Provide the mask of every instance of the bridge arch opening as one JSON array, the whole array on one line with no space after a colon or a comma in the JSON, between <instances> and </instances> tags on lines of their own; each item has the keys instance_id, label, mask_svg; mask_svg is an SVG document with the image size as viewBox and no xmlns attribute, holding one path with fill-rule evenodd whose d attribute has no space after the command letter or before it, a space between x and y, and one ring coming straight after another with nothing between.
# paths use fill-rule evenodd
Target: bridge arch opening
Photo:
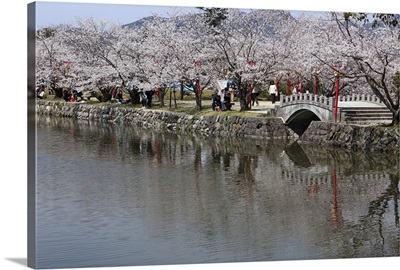
<instances>
[{"instance_id":1,"label":"bridge arch opening","mask_svg":"<svg viewBox=\"0 0 400 270\"><path fill-rule=\"evenodd\" d=\"M300 136L304 133L311 123L313 121L321 121L321 119L313 112L309 110L305 109L300 109L294 113L288 118L286 122L287 126Z\"/></svg>"}]
</instances>

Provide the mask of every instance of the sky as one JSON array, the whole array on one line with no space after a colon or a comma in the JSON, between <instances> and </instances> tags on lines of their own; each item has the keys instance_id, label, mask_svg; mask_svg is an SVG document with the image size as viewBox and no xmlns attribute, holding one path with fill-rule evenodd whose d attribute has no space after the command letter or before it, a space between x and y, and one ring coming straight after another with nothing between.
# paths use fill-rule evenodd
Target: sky
<instances>
[{"instance_id":1,"label":"sky","mask_svg":"<svg viewBox=\"0 0 400 270\"><path fill-rule=\"evenodd\" d=\"M2 82L2 94L0 112L2 116L0 138L2 145L2 160L1 164L2 174L0 185L0 213L1 217L0 228L0 269L15 270L27 270L25 265L27 253L26 245L27 233L27 108L27 31L27 5L33 1L20 0L16 1L8 1L1 10L2 39L0 43L1 53L1 67L0 78ZM293 10L346 11L400 13L400 0L248 0L136 0L94 1L86 0L85 3L103 3L153 5L191 6L249 8L263 8ZM83 270L123 270L127 269L140 270L172 270L189 269L206 270L227 269L231 270L256 269L306 269L310 270L317 269L331 270L344 269L371 269L388 268L396 269L400 263L400 258L369 258L371 259L341 260L330 260L227 264L217 264L182 266L165 266L102 268L87 268ZM57 24L61 22L65 23L78 14L78 11L71 11L64 7L53 16L54 11L47 11L43 16L41 23ZM109 13L117 16L121 23L125 23L125 12L113 12L109 5ZM100 10L97 5L89 9L90 15L101 18ZM71 3L84 1L51 1L55 2L67 2ZM141 10L136 16L143 16L145 11Z\"/></svg>"},{"instance_id":2,"label":"sky","mask_svg":"<svg viewBox=\"0 0 400 270\"><path fill-rule=\"evenodd\" d=\"M224 5L222 1L181 1L168 0L160 1L155 0L151 1L145 1L137 0L135 1L63 1L37 1L36 18L36 26L39 28L63 24L74 24L76 19L86 19L90 17L103 20L107 20L121 25L130 23L147 16L153 15L154 13L166 16L172 12L177 10L176 7L183 12L196 11L195 6L214 6L218 2L217 6L228 7L257 8L277 8L294 11L299 10L312 10L323 11L335 9L339 11L344 8L340 3L341 0L331 1L338 4L331 7L324 7L319 0L319 5L314 2L311 6L304 3L299 5L298 3L306 2L308 1L295 1L281 0L279 4L269 5L264 3L263 5L255 5L251 0L238 5L231 1ZM373 11L373 7L368 7L368 0L363 0L363 5L352 6L346 3L346 9L364 11L368 12ZM383 5L379 7L383 11L388 10L392 11L392 9L387 8Z\"/></svg>"},{"instance_id":3,"label":"sky","mask_svg":"<svg viewBox=\"0 0 400 270\"><path fill-rule=\"evenodd\" d=\"M195 8L186 7L174 8L173 6L163 5L147 5L125 4L83 3L49 2L44 2L38 1L37 3L36 16L36 24L38 28L46 27L63 23L68 24L74 24L76 18L85 19L92 17L98 19L105 20L122 25L131 23L141 18L157 14L167 17L176 11L184 12L195 11Z\"/></svg>"},{"instance_id":4,"label":"sky","mask_svg":"<svg viewBox=\"0 0 400 270\"><path fill-rule=\"evenodd\" d=\"M54 26L60 24L70 24L74 25L77 19L86 19L90 17L98 19L105 20L122 25L130 23L145 17L157 14L167 18L178 11L179 14L193 12L200 12L193 6L181 6L181 3L177 3L180 5L170 5L128 4L89 3L85 2L80 3L62 2L58 2L36 1L36 27L39 28Z\"/></svg>"}]
</instances>

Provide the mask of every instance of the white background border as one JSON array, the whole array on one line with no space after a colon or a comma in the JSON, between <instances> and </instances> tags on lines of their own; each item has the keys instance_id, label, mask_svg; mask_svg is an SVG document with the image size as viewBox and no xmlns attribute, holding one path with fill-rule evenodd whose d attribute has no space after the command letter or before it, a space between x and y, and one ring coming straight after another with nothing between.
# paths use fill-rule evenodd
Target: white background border
<instances>
[{"instance_id":1,"label":"white background border","mask_svg":"<svg viewBox=\"0 0 400 270\"><path fill-rule=\"evenodd\" d=\"M1 71L1 128L2 154L1 164L2 172L0 194L1 202L0 269L27 269L24 265L27 255L27 165L27 106L27 4L32 1L9 1L3 4L1 15L2 36L1 47L2 54ZM276 1L262 0L231 1L189 0L178 0L96 1L86 1L51 1L55 2L75 2L128 4L204 6L211 7L217 4L221 7L246 8L261 8L295 10L376 12L385 13L400 13L400 0L363 0L359 1L343 0L328 1L324 0L282 0ZM400 266L400 258L377 258L375 259L362 259L274 262L218 264L197 265L102 268L79 268L83 269L134 269L138 270L145 269L237 269L259 269L267 267L271 269L322 269L376 269L383 266L387 268Z\"/></svg>"}]
</instances>

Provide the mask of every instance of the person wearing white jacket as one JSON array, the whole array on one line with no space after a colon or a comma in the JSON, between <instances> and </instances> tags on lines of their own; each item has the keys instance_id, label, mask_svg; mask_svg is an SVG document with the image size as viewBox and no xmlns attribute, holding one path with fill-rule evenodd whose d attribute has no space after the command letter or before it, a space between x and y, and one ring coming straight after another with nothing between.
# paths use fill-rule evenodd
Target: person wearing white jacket
<instances>
[{"instance_id":1,"label":"person wearing white jacket","mask_svg":"<svg viewBox=\"0 0 400 270\"><path fill-rule=\"evenodd\" d=\"M273 81L271 81L270 83L269 90L269 94L272 102L274 105L275 101L277 92L277 88Z\"/></svg>"}]
</instances>

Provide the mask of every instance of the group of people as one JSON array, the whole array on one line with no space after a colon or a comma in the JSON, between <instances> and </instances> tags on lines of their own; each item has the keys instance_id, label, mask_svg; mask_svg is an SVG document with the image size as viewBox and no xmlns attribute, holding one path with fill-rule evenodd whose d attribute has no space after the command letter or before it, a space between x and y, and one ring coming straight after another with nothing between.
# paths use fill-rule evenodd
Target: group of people
<instances>
[{"instance_id":1,"label":"group of people","mask_svg":"<svg viewBox=\"0 0 400 270\"><path fill-rule=\"evenodd\" d=\"M64 89L63 92L63 99L68 102L75 102L82 101L83 99L83 95L82 91L74 90L68 90Z\"/></svg>"},{"instance_id":2,"label":"group of people","mask_svg":"<svg viewBox=\"0 0 400 270\"><path fill-rule=\"evenodd\" d=\"M250 98L249 103L251 103L251 106L254 106L256 104L258 107L259 103L258 97L259 95L260 89L260 85L256 83L255 83L251 85L251 94L249 95L249 99L251 96L251 100ZM268 92L270 97L271 102L274 104L277 101L275 100L279 100L279 92L274 82L275 81L270 81L269 84Z\"/></svg>"},{"instance_id":3,"label":"group of people","mask_svg":"<svg viewBox=\"0 0 400 270\"><path fill-rule=\"evenodd\" d=\"M140 102L141 104L143 109L145 109L147 105L147 107L151 107L152 105L152 98L155 92L155 90L153 89L146 90L142 89L140 90L139 91Z\"/></svg>"},{"instance_id":4,"label":"group of people","mask_svg":"<svg viewBox=\"0 0 400 270\"><path fill-rule=\"evenodd\" d=\"M231 110L233 104L231 100L231 94L228 86L219 92L215 92L212 96L211 106L214 111L220 111ZM256 104L258 107L259 101L258 97L260 93L260 84L251 84L251 91L248 95L248 99L249 105L253 106ZM272 103L274 104L279 97L279 92L276 86L273 81L270 81L270 85L268 89L269 96Z\"/></svg>"},{"instance_id":5,"label":"group of people","mask_svg":"<svg viewBox=\"0 0 400 270\"><path fill-rule=\"evenodd\" d=\"M39 99L45 99L47 96L46 92L44 90L44 86L40 85L39 84L36 88L36 97Z\"/></svg>"},{"instance_id":6,"label":"group of people","mask_svg":"<svg viewBox=\"0 0 400 270\"><path fill-rule=\"evenodd\" d=\"M124 100L123 95L123 94L122 90L118 90L117 94L113 97L118 103L119 104L128 104L132 101L131 100L130 98L125 98Z\"/></svg>"},{"instance_id":7,"label":"group of people","mask_svg":"<svg viewBox=\"0 0 400 270\"><path fill-rule=\"evenodd\" d=\"M234 103L231 102L231 94L228 87L227 87L222 90L222 91L214 93L211 97L212 98L211 103L212 109L215 111L222 111L231 110Z\"/></svg>"},{"instance_id":8,"label":"group of people","mask_svg":"<svg viewBox=\"0 0 400 270\"><path fill-rule=\"evenodd\" d=\"M117 89L113 87L113 88L110 89L109 94L111 97L111 99L107 102L110 103L126 104L129 103L131 100L129 98L125 99L123 97L123 93L121 89L120 89L117 91L116 92Z\"/></svg>"},{"instance_id":9,"label":"group of people","mask_svg":"<svg viewBox=\"0 0 400 270\"><path fill-rule=\"evenodd\" d=\"M232 94L228 86L220 91L216 91L212 96L211 104L214 111L221 111L232 110L233 103L232 102ZM139 89L139 95L140 101L142 108L151 107L152 105L152 98L155 93L155 89L147 89L149 90ZM65 89L63 92L63 99L68 102L76 102L81 101L84 99L82 91L74 90L69 90ZM259 105L259 101L258 99L260 88L259 84L253 84L251 91L251 99L249 101L253 107L255 104ZM115 100L120 104L126 104L131 102L131 98L125 99L123 97L123 93L121 89L116 92L112 91L111 95L113 100ZM279 93L277 87L272 80L268 89L271 101L273 104L279 97ZM36 88L36 98L43 99L47 97L44 87L38 86Z\"/></svg>"}]
</instances>

